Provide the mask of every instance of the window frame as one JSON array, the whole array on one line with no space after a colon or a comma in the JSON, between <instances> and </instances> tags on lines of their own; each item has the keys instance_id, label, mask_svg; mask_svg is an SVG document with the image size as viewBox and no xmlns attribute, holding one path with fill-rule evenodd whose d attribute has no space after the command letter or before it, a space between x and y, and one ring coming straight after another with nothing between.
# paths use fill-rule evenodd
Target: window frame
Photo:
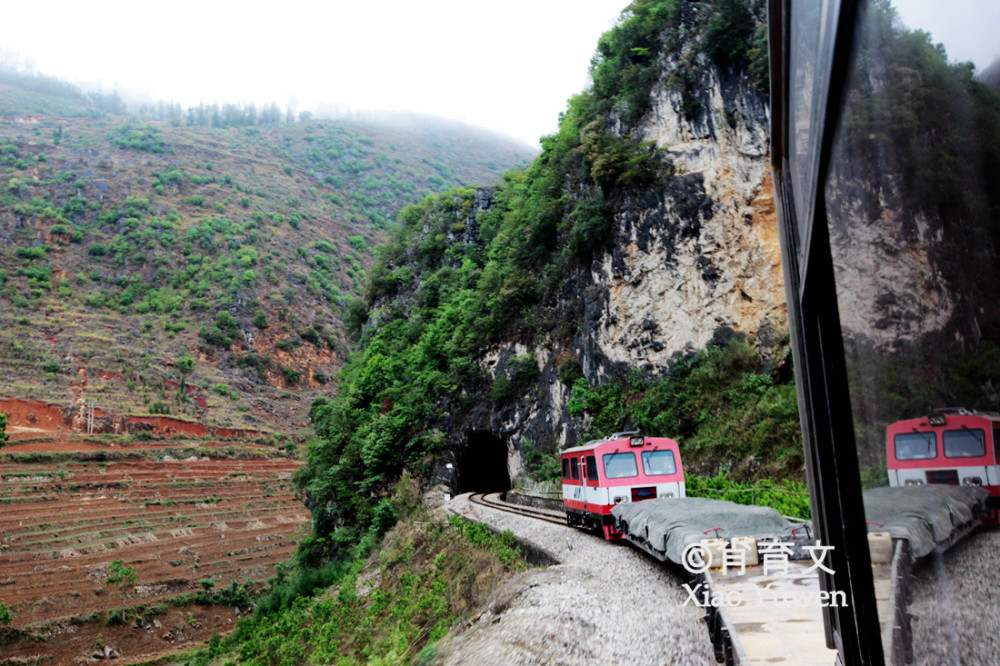
<instances>
[{"instance_id":1,"label":"window frame","mask_svg":"<svg viewBox=\"0 0 1000 666\"><path fill-rule=\"evenodd\" d=\"M845 357L824 193L834 138L853 56L854 31L859 15L859 0L833 0L823 5L826 9L820 39L816 87L823 93L816 100L812 141L816 143L815 181L803 192L796 192L789 152L791 113L788 45L793 44L790 33L794 8L815 0L768 0L768 22L771 98L771 161L800 419L815 537L831 548L828 560L831 572L818 572L821 593L844 593L848 602L838 607L822 607L827 647L837 650L841 664L881 664L884 660L865 521L857 519L864 511Z\"/></svg>"}]
</instances>

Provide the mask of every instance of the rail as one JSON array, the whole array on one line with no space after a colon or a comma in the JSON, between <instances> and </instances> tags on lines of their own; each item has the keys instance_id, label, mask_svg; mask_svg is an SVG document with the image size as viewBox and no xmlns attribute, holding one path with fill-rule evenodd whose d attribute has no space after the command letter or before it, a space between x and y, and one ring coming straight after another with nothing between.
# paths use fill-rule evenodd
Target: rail
<instances>
[{"instance_id":1,"label":"rail","mask_svg":"<svg viewBox=\"0 0 1000 666\"><path fill-rule=\"evenodd\" d=\"M566 525L566 515L542 509L520 505L510 504L500 499L500 493L474 493L469 496L470 502L482 506L555 524Z\"/></svg>"}]
</instances>

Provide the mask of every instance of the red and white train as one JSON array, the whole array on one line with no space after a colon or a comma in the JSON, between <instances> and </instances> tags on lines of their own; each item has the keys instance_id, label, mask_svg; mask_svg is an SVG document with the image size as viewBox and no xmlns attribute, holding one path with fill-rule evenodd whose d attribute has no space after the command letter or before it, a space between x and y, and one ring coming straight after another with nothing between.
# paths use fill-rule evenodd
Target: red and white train
<instances>
[{"instance_id":1,"label":"red and white train","mask_svg":"<svg viewBox=\"0 0 1000 666\"><path fill-rule=\"evenodd\" d=\"M611 509L615 504L658 498L685 496L685 481L677 442L669 438L645 437L639 433L624 432L563 451L561 455L563 501L569 525L577 525L601 531L606 539L619 539L623 537L613 524Z\"/></svg>"},{"instance_id":2,"label":"red and white train","mask_svg":"<svg viewBox=\"0 0 1000 666\"><path fill-rule=\"evenodd\" d=\"M937 410L927 416L899 421L888 426L886 434L887 463L890 486L905 486L930 484L970 485L981 486L989 491L985 523L1000 524L1000 461L998 457L1000 441L1000 414L974 412L963 409Z\"/></svg>"}]
</instances>

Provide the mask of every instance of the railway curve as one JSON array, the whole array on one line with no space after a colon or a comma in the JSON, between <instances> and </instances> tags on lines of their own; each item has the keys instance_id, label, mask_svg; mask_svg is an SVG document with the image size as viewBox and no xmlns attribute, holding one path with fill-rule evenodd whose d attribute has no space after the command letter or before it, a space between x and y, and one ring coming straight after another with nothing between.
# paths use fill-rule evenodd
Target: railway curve
<instances>
[{"instance_id":1,"label":"railway curve","mask_svg":"<svg viewBox=\"0 0 1000 666\"><path fill-rule=\"evenodd\" d=\"M566 525L565 514L558 512L505 502L501 497L502 493L471 493L468 500L474 504L487 507L501 511L559 525Z\"/></svg>"},{"instance_id":2,"label":"railway curve","mask_svg":"<svg viewBox=\"0 0 1000 666\"><path fill-rule=\"evenodd\" d=\"M510 505L492 497L471 499L469 495L460 495L441 505L445 511L485 524L496 530L509 530L515 538L547 553L557 564L516 573L497 593L489 608L444 639L439 647L439 663L485 665L559 663L570 666L598 663L627 663L713 665L717 663L705 628L704 609L686 605L680 577L637 550L621 544L608 543L597 535L566 526L562 518L523 515L520 505Z\"/></svg>"}]
</instances>

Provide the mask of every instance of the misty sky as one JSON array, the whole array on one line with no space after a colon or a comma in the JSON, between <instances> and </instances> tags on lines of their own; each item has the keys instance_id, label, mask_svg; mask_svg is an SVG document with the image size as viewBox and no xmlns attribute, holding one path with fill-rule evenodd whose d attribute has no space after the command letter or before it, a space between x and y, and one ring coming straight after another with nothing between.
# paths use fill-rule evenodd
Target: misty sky
<instances>
[{"instance_id":1,"label":"misty sky","mask_svg":"<svg viewBox=\"0 0 1000 666\"><path fill-rule=\"evenodd\" d=\"M327 101L359 109L411 110L456 119L498 131L535 145L540 136L554 131L567 99L588 86L587 69L599 35L610 28L629 0L507 0L487 3L480 0L352 0L247 2L174 0L158 3L112 0L28 0L6 3L0 23L0 48L34 59L36 71L78 82L100 83L106 93L116 87L146 93L151 100L178 101L184 106L217 102L291 105L305 111ZM995 35L1000 21L1000 0L895 0L908 26L928 30L936 41L944 42L952 60L973 60L981 71L1000 53Z\"/></svg>"},{"instance_id":2,"label":"misty sky","mask_svg":"<svg viewBox=\"0 0 1000 666\"><path fill-rule=\"evenodd\" d=\"M978 71L982 71L1000 56L1000 0L892 0L902 19L909 28L923 30L931 34L933 42L944 44L951 61L973 61Z\"/></svg>"},{"instance_id":3,"label":"misty sky","mask_svg":"<svg viewBox=\"0 0 1000 666\"><path fill-rule=\"evenodd\" d=\"M300 111L331 100L355 108L419 111L452 118L498 131L535 145L540 136L554 131L567 99L588 86L587 69L599 36L611 26L629 0L507 0L489 3L478 0L275 1L267 3L176 0L155 3L102 0L33 0L6 3L0 23L0 47L34 59L37 72L81 82L100 82L105 93L117 87L148 93L151 98L180 102L183 106L220 102L268 104L273 101L284 107L294 98Z\"/></svg>"}]
</instances>

